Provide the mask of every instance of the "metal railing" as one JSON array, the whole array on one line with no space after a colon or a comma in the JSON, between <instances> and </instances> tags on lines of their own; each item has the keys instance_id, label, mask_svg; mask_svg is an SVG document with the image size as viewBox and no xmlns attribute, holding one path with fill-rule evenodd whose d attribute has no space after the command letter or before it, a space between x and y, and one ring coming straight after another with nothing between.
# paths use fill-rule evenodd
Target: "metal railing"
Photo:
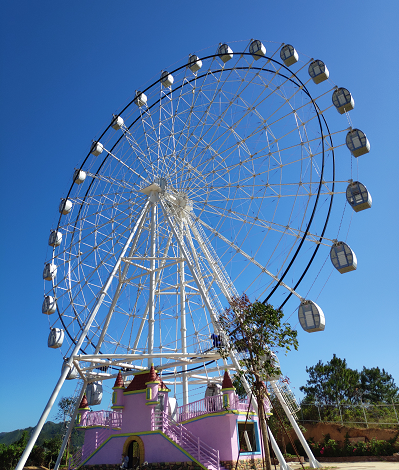
<instances>
[{"instance_id":1,"label":"metal railing","mask_svg":"<svg viewBox=\"0 0 399 470\"><path fill-rule=\"evenodd\" d=\"M198 416L227 410L223 402L223 395L214 395L216 396L205 397L205 398L189 404L180 406L176 410L176 416L175 418L176 422L182 422ZM230 409L242 411L248 411L248 400L246 399L240 400L237 396L234 401L230 403ZM270 411L270 408L265 400L265 408L266 412ZM249 411L253 411L252 403Z\"/></svg>"},{"instance_id":2,"label":"metal railing","mask_svg":"<svg viewBox=\"0 0 399 470\"><path fill-rule=\"evenodd\" d=\"M169 418L168 414L157 409L152 416L152 430L160 430L174 442L184 449L189 454L195 459L207 468L216 470L220 470L220 464L219 451L214 449L202 441L181 424L176 423Z\"/></svg>"},{"instance_id":3,"label":"metal railing","mask_svg":"<svg viewBox=\"0 0 399 470\"><path fill-rule=\"evenodd\" d=\"M101 410L103 411L89 412L83 416L79 426L84 427L93 426L114 427L121 427L122 423L122 413L118 411L109 411Z\"/></svg>"},{"instance_id":4,"label":"metal railing","mask_svg":"<svg viewBox=\"0 0 399 470\"><path fill-rule=\"evenodd\" d=\"M347 424L352 425L362 425L367 427L372 426L399 426L399 403L392 402L392 404L378 404L360 403L355 405L335 403L337 404L327 404L317 403L311 404L301 403L301 411L298 415L298 419L302 422L322 422L337 423L343 425Z\"/></svg>"},{"instance_id":5,"label":"metal railing","mask_svg":"<svg viewBox=\"0 0 399 470\"><path fill-rule=\"evenodd\" d=\"M205 397L205 398L189 404L177 407L176 412L176 418L175 418L177 422L185 421L192 418L206 414L225 410L224 409L223 404L223 395L217 395L215 396Z\"/></svg>"},{"instance_id":6,"label":"metal railing","mask_svg":"<svg viewBox=\"0 0 399 470\"><path fill-rule=\"evenodd\" d=\"M89 412L85 415L84 415L78 427L85 427L96 426L99 428L86 432L84 446L69 458L68 470L74 470L80 467L84 460L88 458L98 447L100 447L111 434L115 434L115 428L121 428L122 424L122 413L119 411L103 411Z\"/></svg>"}]
</instances>

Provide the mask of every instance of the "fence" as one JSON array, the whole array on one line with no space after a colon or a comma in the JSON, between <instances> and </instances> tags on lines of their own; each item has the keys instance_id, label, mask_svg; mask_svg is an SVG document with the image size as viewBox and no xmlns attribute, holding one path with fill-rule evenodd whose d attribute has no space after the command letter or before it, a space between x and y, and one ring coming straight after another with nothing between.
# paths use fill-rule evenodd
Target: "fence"
<instances>
[{"instance_id":1,"label":"fence","mask_svg":"<svg viewBox=\"0 0 399 470\"><path fill-rule=\"evenodd\" d=\"M399 403L393 403L391 404L374 404L362 403L354 405L342 404L323 404L319 403L311 404L307 404L301 403L301 408L297 415L300 422L326 422L335 423L343 425L359 425L367 427L372 426L399 426Z\"/></svg>"}]
</instances>

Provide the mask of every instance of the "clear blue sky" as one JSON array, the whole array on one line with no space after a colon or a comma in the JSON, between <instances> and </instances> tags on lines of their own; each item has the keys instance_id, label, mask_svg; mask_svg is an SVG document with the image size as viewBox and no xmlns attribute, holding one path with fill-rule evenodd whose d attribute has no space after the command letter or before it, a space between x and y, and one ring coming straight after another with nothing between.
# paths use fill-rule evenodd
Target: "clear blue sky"
<instances>
[{"instance_id":1,"label":"clear blue sky","mask_svg":"<svg viewBox=\"0 0 399 470\"><path fill-rule=\"evenodd\" d=\"M327 317L328 327L322 335L299 332L300 351L281 359L283 370L299 398L299 389L306 381L305 367L331 359L333 353L347 360L349 367L356 368L379 366L391 373L399 385L398 294L399 278L397 184L399 165L397 156L398 118L399 35L397 25L399 6L397 0L350 2L293 1L221 2L205 0L198 2L176 0L171 2L122 0L93 0L61 2L24 0L3 3L0 22L1 72L1 157L2 163L1 202L1 300L0 349L3 364L0 391L0 432L35 426L59 375L61 361L60 352L47 348L48 321L41 313L43 294L42 266L46 256L49 228L56 223L58 203L69 187L73 169L87 153L91 141L109 122L110 116L130 100L134 90L157 79L161 71L191 53L224 42L255 38L294 44L299 51L327 62L333 82L352 91L357 105L351 116L355 126L367 132L372 151L361 159L361 176L373 196L373 207L352 220L350 245L355 249L359 262L358 271L346 276L333 273L318 300ZM60 395L69 395L74 388L69 382Z\"/></svg>"}]
</instances>

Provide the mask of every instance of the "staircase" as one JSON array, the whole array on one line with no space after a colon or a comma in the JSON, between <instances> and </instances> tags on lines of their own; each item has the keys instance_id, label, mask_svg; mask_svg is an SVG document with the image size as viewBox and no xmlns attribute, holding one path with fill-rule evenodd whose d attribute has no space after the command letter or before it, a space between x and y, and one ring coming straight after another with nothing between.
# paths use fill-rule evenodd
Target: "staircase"
<instances>
[{"instance_id":1,"label":"staircase","mask_svg":"<svg viewBox=\"0 0 399 470\"><path fill-rule=\"evenodd\" d=\"M216 470L223 470L220 466L219 451L212 448L206 444L188 430L182 425L175 422L170 419L167 413L159 410L155 410L152 422L152 430L160 430L174 442L182 448L196 460L207 469Z\"/></svg>"}]
</instances>

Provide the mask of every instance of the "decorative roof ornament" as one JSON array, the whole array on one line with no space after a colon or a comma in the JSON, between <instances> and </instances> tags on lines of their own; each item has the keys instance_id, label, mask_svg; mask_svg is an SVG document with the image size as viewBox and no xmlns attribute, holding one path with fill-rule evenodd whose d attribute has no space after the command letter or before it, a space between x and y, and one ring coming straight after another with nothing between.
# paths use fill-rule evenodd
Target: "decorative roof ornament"
<instances>
[{"instance_id":1,"label":"decorative roof ornament","mask_svg":"<svg viewBox=\"0 0 399 470\"><path fill-rule=\"evenodd\" d=\"M84 394L80 404L79 409L84 409L89 407L87 399L86 394Z\"/></svg>"},{"instance_id":2,"label":"decorative roof ornament","mask_svg":"<svg viewBox=\"0 0 399 470\"><path fill-rule=\"evenodd\" d=\"M234 387L233 383L232 383L231 379L227 370L225 370L224 376L222 384L222 390L225 389L233 389Z\"/></svg>"},{"instance_id":3,"label":"decorative roof ornament","mask_svg":"<svg viewBox=\"0 0 399 470\"><path fill-rule=\"evenodd\" d=\"M119 371L114 386L114 388L123 388L124 386L124 381L122 376L121 371Z\"/></svg>"}]
</instances>

